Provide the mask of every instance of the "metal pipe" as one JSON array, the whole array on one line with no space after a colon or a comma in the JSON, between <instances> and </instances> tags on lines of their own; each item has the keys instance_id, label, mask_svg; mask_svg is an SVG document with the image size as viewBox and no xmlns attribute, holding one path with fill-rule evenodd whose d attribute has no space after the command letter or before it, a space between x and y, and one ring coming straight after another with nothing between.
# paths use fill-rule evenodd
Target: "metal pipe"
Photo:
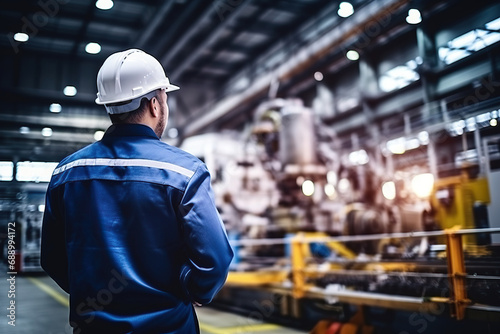
<instances>
[{"instance_id":1,"label":"metal pipe","mask_svg":"<svg viewBox=\"0 0 500 334\"><path fill-rule=\"evenodd\" d=\"M353 304L366 305L396 309L410 310L412 311L417 310L420 312L431 312L436 310L437 303L425 301L423 298L394 295L389 295L377 293L373 293L354 291L343 290L339 291L327 291L324 289L313 287L306 290L305 297L314 298L320 298L331 297L338 298L339 301Z\"/></svg>"},{"instance_id":2,"label":"metal pipe","mask_svg":"<svg viewBox=\"0 0 500 334\"><path fill-rule=\"evenodd\" d=\"M444 230L440 231L432 231L424 232L424 231L400 233L396 233L388 234L390 233L367 235L346 236L332 237L304 237L299 240L303 243L321 242L325 243L338 241L338 242L360 241L386 239L395 238L395 239L402 238L417 238L433 236L441 236L451 234L449 233L460 235L484 233L500 233L500 228L484 228L480 229L469 229L457 230L452 232ZM265 238L261 239L248 239L234 240L229 242L234 246L239 245L249 246L258 245L274 245L291 243L292 239L286 238Z\"/></svg>"}]
</instances>

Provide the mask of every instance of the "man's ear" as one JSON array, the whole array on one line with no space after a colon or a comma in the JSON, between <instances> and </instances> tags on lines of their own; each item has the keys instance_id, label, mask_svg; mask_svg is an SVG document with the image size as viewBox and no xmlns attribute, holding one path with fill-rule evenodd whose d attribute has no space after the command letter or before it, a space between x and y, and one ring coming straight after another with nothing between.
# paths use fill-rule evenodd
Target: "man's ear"
<instances>
[{"instance_id":1,"label":"man's ear","mask_svg":"<svg viewBox=\"0 0 500 334\"><path fill-rule=\"evenodd\" d=\"M154 117L158 117L160 114L158 99L155 97L154 97L149 101L150 107L150 111L152 116Z\"/></svg>"}]
</instances>

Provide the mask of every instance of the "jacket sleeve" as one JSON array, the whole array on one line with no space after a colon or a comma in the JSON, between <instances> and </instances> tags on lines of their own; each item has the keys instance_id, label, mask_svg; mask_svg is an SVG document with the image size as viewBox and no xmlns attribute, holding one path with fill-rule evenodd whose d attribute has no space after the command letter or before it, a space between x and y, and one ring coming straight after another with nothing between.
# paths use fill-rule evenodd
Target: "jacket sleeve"
<instances>
[{"instance_id":1,"label":"jacket sleeve","mask_svg":"<svg viewBox=\"0 0 500 334\"><path fill-rule=\"evenodd\" d=\"M233 252L229 244L224 226L215 205L213 193L210 183L210 175L205 165L201 165L190 179L181 202L180 211L182 215L183 233L184 240L187 247L187 261L181 269L180 279L185 293L191 301L203 304L208 304L222 287L226 279L230 263L233 257Z\"/></svg>"},{"instance_id":2,"label":"jacket sleeve","mask_svg":"<svg viewBox=\"0 0 500 334\"><path fill-rule=\"evenodd\" d=\"M59 206L60 201L57 196L59 189L50 190L50 184L47 192L45 208L43 219L41 242L41 266L50 277L65 291L69 294L69 286L68 267L65 237L65 226Z\"/></svg>"}]
</instances>

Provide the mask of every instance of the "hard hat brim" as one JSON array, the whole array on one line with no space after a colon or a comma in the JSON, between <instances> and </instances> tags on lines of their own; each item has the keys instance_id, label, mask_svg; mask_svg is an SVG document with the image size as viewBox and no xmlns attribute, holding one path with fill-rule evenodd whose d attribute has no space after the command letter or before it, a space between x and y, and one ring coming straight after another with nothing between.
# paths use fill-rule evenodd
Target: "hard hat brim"
<instances>
[{"instance_id":1,"label":"hard hat brim","mask_svg":"<svg viewBox=\"0 0 500 334\"><path fill-rule=\"evenodd\" d=\"M165 88L165 92L169 92L173 91L181 89L179 88L181 87L171 84L169 86Z\"/></svg>"},{"instance_id":2,"label":"hard hat brim","mask_svg":"<svg viewBox=\"0 0 500 334\"><path fill-rule=\"evenodd\" d=\"M102 101L98 93L97 99L96 97L95 102L95 103L99 105L103 105L116 103L123 102L123 99L118 99L114 101ZM169 83L166 87L161 85L153 90L165 88L165 92L169 92L178 90L181 88L180 87ZM146 94L142 94L131 98L134 99L143 95L145 95Z\"/></svg>"}]
</instances>

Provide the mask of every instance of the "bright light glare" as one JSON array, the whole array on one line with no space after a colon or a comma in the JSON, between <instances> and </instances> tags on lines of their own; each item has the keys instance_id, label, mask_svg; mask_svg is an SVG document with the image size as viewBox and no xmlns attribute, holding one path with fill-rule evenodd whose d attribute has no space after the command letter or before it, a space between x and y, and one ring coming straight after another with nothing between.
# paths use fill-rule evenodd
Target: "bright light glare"
<instances>
[{"instance_id":1,"label":"bright light glare","mask_svg":"<svg viewBox=\"0 0 500 334\"><path fill-rule=\"evenodd\" d=\"M350 187L350 183L348 179L344 178L343 178L339 180L338 185L338 191L342 193L346 193L349 189Z\"/></svg>"},{"instance_id":2,"label":"bright light glare","mask_svg":"<svg viewBox=\"0 0 500 334\"><path fill-rule=\"evenodd\" d=\"M21 126L23 127L20 127L19 132L22 134L26 134L30 133L30 128L25 126Z\"/></svg>"},{"instance_id":3,"label":"bright light glare","mask_svg":"<svg viewBox=\"0 0 500 334\"><path fill-rule=\"evenodd\" d=\"M62 108L60 104L56 103L52 103L49 107L50 112L54 113L58 113L61 112Z\"/></svg>"},{"instance_id":4,"label":"bright light glare","mask_svg":"<svg viewBox=\"0 0 500 334\"><path fill-rule=\"evenodd\" d=\"M21 161L16 164L16 171L17 169L16 178L17 181L38 182L49 182L51 178L53 171L58 164L59 163L45 162L41 162Z\"/></svg>"},{"instance_id":5,"label":"bright light glare","mask_svg":"<svg viewBox=\"0 0 500 334\"><path fill-rule=\"evenodd\" d=\"M387 142L386 147L392 154L404 154L406 151L406 141L405 137L399 137L401 138L394 139Z\"/></svg>"},{"instance_id":6,"label":"bright light glare","mask_svg":"<svg viewBox=\"0 0 500 334\"><path fill-rule=\"evenodd\" d=\"M0 161L0 181L12 181L13 179L13 169L14 167L13 162L7 161Z\"/></svg>"},{"instance_id":7,"label":"bright light glare","mask_svg":"<svg viewBox=\"0 0 500 334\"><path fill-rule=\"evenodd\" d=\"M325 193L328 197L332 199L335 198L336 192L334 185L327 183L324 188Z\"/></svg>"},{"instance_id":8,"label":"bright light glare","mask_svg":"<svg viewBox=\"0 0 500 334\"><path fill-rule=\"evenodd\" d=\"M18 41L19 42L25 42L29 40L29 35L28 35L25 33L16 33L14 36L14 40Z\"/></svg>"},{"instance_id":9,"label":"bright light glare","mask_svg":"<svg viewBox=\"0 0 500 334\"><path fill-rule=\"evenodd\" d=\"M500 33L497 32L500 26L500 18L498 18L485 24L485 28L475 29L467 32L451 40L445 45L441 46L438 51L439 57L445 64L450 64L468 56L475 52L500 41Z\"/></svg>"},{"instance_id":10,"label":"bright light glare","mask_svg":"<svg viewBox=\"0 0 500 334\"><path fill-rule=\"evenodd\" d=\"M329 171L327 174L327 180L330 184L334 185L336 184L338 180L337 173L334 171Z\"/></svg>"},{"instance_id":11,"label":"bright light glare","mask_svg":"<svg viewBox=\"0 0 500 334\"><path fill-rule=\"evenodd\" d=\"M99 130L95 132L94 134L94 138L97 142L98 141L102 139L105 132L101 130Z\"/></svg>"},{"instance_id":12,"label":"bright light glare","mask_svg":"<svg viewBox=\"0 0 500 334\"><path fill-rule=\"evenodd\" d=\"M424 145L428 145L429 143L429 133L426 131L422 131L418 134L418 138L421 144Z\"/></svg>"},{"instance_id":13,"label":"bright light glare","mask_svg":"<svg viewBox=\"0 0 500 334\"><path fill-rule=\"evenodd\" d=\"M53 132L54 131L50 128L46 127L47 128L43 128L41 132L42 136L47 137L48 137L52 136Z\"/></svg>"},{"instance_id":14,"label":"bright light glare","mask_svg":"<svg viewBox=\"0 0 500 334\"><path fill-rule=\"evenodd\" d=\"M310 180L305 180L302 184L302 191L305 196L311 196L313 195L315 190L315 186L313 182Z\"/></svg>"},{"instance_id":15,"label":"bright light glare","mask_svg":"<svg viewBox=\"0 0 500 334\"><path fill-rule=\"evenodd\" d=\"M87 44L85 48L85 51L90 54L98 54L101 50L101 46L97 43L91 42Z\"/></svg>"},{"instance_id":16,"label":"bright light glare","mask_svg":"<svg viewBox=\"0 0 500 334\"><path fill-rule=\"evenodd\" d=\"M96 7L102 10L108 10L112 8L114 4L112 0L98 0L96 3Z\"/></svg>"},{"instance_id":17,"label":"bright light glare","mask_svg":"<svg viewBox=\"0 0 500 334\"><path fill-rule=\"evenodd\" d=\"M492 30L500 30L500 18L494 19L496 20L491 21L485 25L487 29Z\"/></svg>"},{"instance_id":18,"label":"bright light glare","mask_svg":"<svg viewBox=\"0 0 500 334\"><path fill-rule=\"evenodd\" d=\"M420 174L413 177L411 181L411 186L413 191L417 196L421 198L425 198L429 197L432 191L434 184L434 178L433 174L429 173L423 173L425 174Z\"/></svg>"},{"instance_id":19,"label":"bright light glare","mask_svg":"<svg viewBox=\"0 0 500 334\"><path fill-rule=\"evenodd\" d=\"M387 181L389 182L385 182L382 186L382 193L385 198L389 200L394 200L396 196L396 190L395 183L392 181Z\"/></svg>"},{"instance_id":20,"label":"bright light glare","mask_svg":"<svg viewBox=\"0 0 500 334\"><path fill-rule=\"evenodd\" d=\"M63 91L64 95L69 96L75 96L77 94L77 90L76 87L72 86L66 86Z\"/></svg>"},{"instance_id":21,"label":"bright light glare","mask_svg":"<svg viewBox=\"0 0 500 334\"><path fill-rule=\"evenodd\" d=\"M324 78L322 73L318 71L314 73L314 79L317 81L322 81L323 79Z\"/></svg>"},{"instance_id":22,"label":"bright light glare","mask_svg":"<svg viewBox=\"0 0 500 334\"><path fill-rule=\"evenodd\" d=\"M418 65L417 60L411 60L402 65L397 66L389 70L382 75L379 80L379 84L382 91L388 92L405 87L421 78L416 70Z\"/></svg>"},{"instance_id":23,"label":"bright light glare","mask_svg":"<svg viewBox=\"0 0 500 334\"><path fill-rule=\"evenodd\" d=\"M419 10L415 9L411 9L408 11L408 15L406 18L407 23L412 24L417 24L421 22L422 20L421 14Z\"/></svg>"},{"instance_id":24,"label":"bright light glare","mask_svg":"<svg viewBox=\"0 0 500 334\"><path fill-rule=\"evenodd\" d=\"M349 60L354 61L359 59L359 53L357 51L353 50L349 50L346 54L346 56Z\"/></svg>"},{"instance_id":25,"label":"bright light glare","mask_svg":"<svg viewBox=\"0 0 500 334\"><path fill-rule=\"evenodd\" d=\"M490 123L490 126L497 126L497 120L495 119L491 119L489 123Z\"/></svg>"},{"instance_id":26,"label":"bright light glare","mask_svg":"<svg viewBox=\"0 0 500 334\"><path fill-rule=\"evenodd\" d=\"M38 205L38 211L40 212L44 212L45 210L45 205L41 204L42 205Z\"/></svg>"},{"instance_id":27,"label":"bright light glare","mask_svg":"<svg viewBox=\"0 0 500 334\"><path fill-rule=\"evenodd\" d=\"M362 149L363 150L354 151L349 154L349 161L354 165L363 165L369 162L369 157L366 151Z\"/></svg>"},{"instance_id":28,"label":"bright light glare","mask_svg":"<svg viewBox=\"0 0 500 334\"><path fill-rule=\"evenodd\" d=\"M345 18L350 16L354 13L354 9L351 3L347 2L342 2L339 4L338 15Z\"/></svg>"}]
</instances>

